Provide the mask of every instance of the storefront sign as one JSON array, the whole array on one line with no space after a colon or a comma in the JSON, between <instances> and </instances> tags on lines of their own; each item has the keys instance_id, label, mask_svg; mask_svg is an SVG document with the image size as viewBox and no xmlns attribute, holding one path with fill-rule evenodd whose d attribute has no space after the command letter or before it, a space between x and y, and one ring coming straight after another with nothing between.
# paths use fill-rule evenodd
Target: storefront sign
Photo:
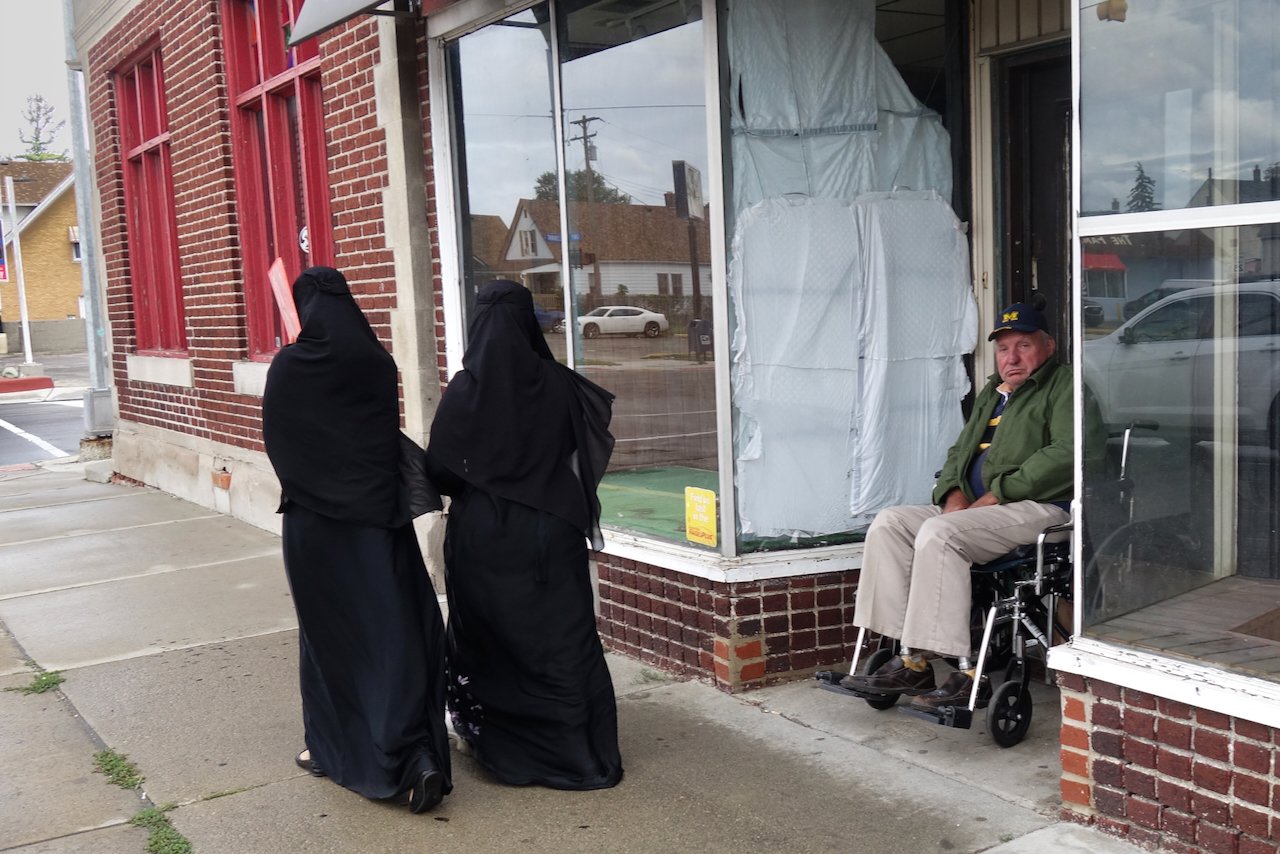
<instances>
[{"instance_id":1,"label":"storefront sign","mask_svg":"<svg viewBox=\"0 0 1280 854\"><path fill-rule=\"evenodd\" d=\"M686 537L688 541L712 547L717 546L717 534L716 493L709 489L693 487L685 487L685 517Z\"/></svg>"}]
</instances>

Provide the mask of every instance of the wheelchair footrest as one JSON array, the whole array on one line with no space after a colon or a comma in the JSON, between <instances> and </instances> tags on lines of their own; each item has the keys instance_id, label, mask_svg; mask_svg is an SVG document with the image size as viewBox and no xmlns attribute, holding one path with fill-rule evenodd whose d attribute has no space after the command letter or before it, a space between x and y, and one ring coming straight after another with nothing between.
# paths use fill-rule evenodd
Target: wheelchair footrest
<instances>
[{"instance_id":1,"label":"wheelchair footrest","mask_svg":"<svg viewBox=\"0 0 1280 854\"><path fill-rule=\"evenodd\" d=\"M848 688L839 683L847 674L836 671L819 671L814 674L815 679L819 682L821 688L847 696L865 700L877 700L884 699L896 695L891 695Z\"/></svg>"},{"instance_id":2,"label":"wheelchair footrest","mask_svg":"<svg viewBox=\"0 0 1280 854\"><path fill-rule=\"evenodd\" d=\"M930 720L940 725L955 728L967 729L971 728L974 711L969 710L965 704L961 706L944 706L931 710L926 710L909 706L904 706L903 711L926 720Z\"/></svg>"}]
</instances>

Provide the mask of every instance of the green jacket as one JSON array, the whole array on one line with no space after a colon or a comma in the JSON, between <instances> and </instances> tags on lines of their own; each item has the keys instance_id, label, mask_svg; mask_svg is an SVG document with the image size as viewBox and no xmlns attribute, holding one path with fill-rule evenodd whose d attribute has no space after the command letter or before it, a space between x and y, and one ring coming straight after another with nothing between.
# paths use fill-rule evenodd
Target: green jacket
<instances>
[{"instance_id":1,"label":"green jacket","mask_svg":"<svg viewBox=\"0 0 1280 854\"><path fill-rule=\"evenodd\" d=\"M1050 360L1029 377L1011 396L1002 415L983 466L982 481L1002 504L1022 500L1045 502L1069 501L1073 495L1074 449L1073 377L1071 367ZM968 481L967 472L1000 395L996 390L1001 381L998 375L992 375L976 400L970 417L950 450L933 492L933 503L941 506L950 490L959 487L971 502L976 498Z\"/></svg>"}]
</instances>

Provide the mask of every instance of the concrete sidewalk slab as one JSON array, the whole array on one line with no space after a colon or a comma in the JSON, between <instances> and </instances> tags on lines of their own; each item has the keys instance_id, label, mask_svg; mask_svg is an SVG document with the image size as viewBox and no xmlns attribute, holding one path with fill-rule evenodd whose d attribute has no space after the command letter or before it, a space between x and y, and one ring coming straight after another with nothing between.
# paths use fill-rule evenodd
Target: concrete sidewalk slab
<instances>
[{"instance_id":1,"label":"concrete sidewalk slab","mask_svg":"<svg viewBox=\"0 0 1280 854\"><path fill-rule=\"evenodd\" d=\"M184 803L225 792L282 780L302 774L292 759L304 746L297 671L297 631L291 631L71 670L62 688L87 722L110 747L127 755L147 775L143 788L155 803Z\"/></svg>"},{"instance_id":2,"label":"concrete sidewalk slab","mask_svg":"<svg viewBox=\"0 0 1280 854\"><path fill-rule=\"evenodd\" d=\"M57 537L75 536L125 528L138 528L150 525L167 524L184 519L218 517L217 513L154 490L138 488L122 488L112 485L98 485L104 494L99 498L70 505L38 506L5 511L4 524L0 529L0 545L31 542Z\"/></svg>"},{"instance_id":3,"label":"concrete sidewalk slab","mask_svg":"<svg viewBox=\"0 0 1280 854\"><path fill-rule=\"evenodd\" d=\"M30 482L15 478L0 481L0 512L40 507L49 508L65 505L73 505L83 501L106 497L112 493L120 495L137 494L137 488L119 485L109 485L89 483L81 475L57 475L66 481L56 489L31 490Z\"/></svg>"},{"instance_id":4,"label":"concrete sidewalk slab","mask_svg":"<svg viewBox=\"0 0 1280 854\"><path fill-rule=\"evenodd\" d=\"M279 537L220 515L176 520L171 522L56 539L0 545L0 599L127 578L132 578L197 566L208 566L244 558L260 558L272 566L271 571L284 578Z\"/></svg>"},{"instance_id":5,"label":"concrete sidewalk slab","mask_svg":"<svg viewBox=\"0 0 1280 854\"><path fill-rule=\"evenodd\" d=\"M125 824L56 838L47 841L5 850L9 854L138 854L146 849L147 835L145 830Z\"/></svg>"},{"instance_id":6,"label":"concrete sidewalk slab","mask_svg":"<svg viewBox=\"0 0 1280 854\"><path fill-rule=\"evenodd\" d=\"M1024 742L1006 750L996 745L986 730L986 711L976 711L971 729L948 728L898 708L876 711L859 699L822 689L814 680L771 687L743 695L744 700L832 737L868 747L904 763L941 773L1006 800L1047 814L1056 812L1059 801L1059 731L1061 719L1057 690L1041 683L1032 682L1033 710L1032 725Z\"/></svg>"},{"instance_id":7,"label":"concrete sidewalk slab","mask_svg":"<svg viewBox=\"0 0 1280 854\"><path fill-rule=\"evenodd\" d=\"M9 469L0 474L0 499L13 495L28 495L33 502L44 502L64 489L85 487L80 471L73 468L65 468L51 469L32 465Z\"/></svg>"},{"instance_id":8,"label":"concrete sidewalk slab","mask_svg":"<svg viewBox=\"0 0 1280 854\"><path fill-rule=\"evenodd\" d=\"M25 656L20 649L15 639L0 625L0 677L22 672L31 673Z\"/></svg>"},{"instance_id":9,"label":"concrete sidewalk slab","mask_svg":"<svg viewBox=\"0 0 1280 854\"><path fill-rule=\"evenodd\" d=\"M107 784L103 776L93 772L92 755L99 749L90 733L57 691L28 695L0 690L0 767L6 770L0 777L0 847L23 845L49 840L127 820L143 805L136 794ZM16 688L30 683L30 673L0 678L0 688Z\"/></svg>"},{"instance_id":10,"label":"concrete sidewalk slab","mask_svg":"<svg viewBox=\"0 0 1280 854\"><path fill-rule=\"evenodd\" d=\"M278 556L246 559L34 595L0 600L0 617L31 658L47 669L68 669L297 628L295 614Z\"/></svg>"}]
</instances>

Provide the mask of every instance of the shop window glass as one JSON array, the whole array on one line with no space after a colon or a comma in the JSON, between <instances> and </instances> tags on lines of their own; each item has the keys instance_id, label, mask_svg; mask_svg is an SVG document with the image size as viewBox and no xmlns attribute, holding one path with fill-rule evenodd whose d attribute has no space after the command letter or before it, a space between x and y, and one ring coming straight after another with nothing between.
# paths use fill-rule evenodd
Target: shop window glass
<instances>
[{"instance_id":1,"label":"shop window glass","mask_svg":"<svg viewBox=\"0 0 1280 854\"><path fill-rule=\"evenodd\" d=\"M1128 3L1124 16L1107 14L1121 4L1081 0L1080 123L1081 127L1082 215L1092 216L1124 211L1166 210L1280 200L1280 103L1275 94L1275 81L1280 72L1280 5L1270 0L1145 0Z\"/></svg>"},{"instance_id":2,"label":"shop window glass","mask_svg":"<svg viewBox=\"0 0 1280 854\"><path fill-rule=\"evenodd\" d=\"M287 44L291 26L302 4L301 0L224 0L228 72L234 103L232 118L235 171L250 358L268 359L283 343L283 325L266 277L275 258L280 257L290 278L310 266L333 263L329 201L330 190L322 118L318 40L310 39L291 49Z\"/></svg>"},{"instance_id":3,"label":"shop window glass","mask_svg":"<svg viewBox=\"0 0 1280 854\"><path fill-rule=\"evenodd\" d=\"M1085 341L1082 373L1089 409L1095 406L1110 434L1102 448L1086 444L1082 599L1085 635L1280 678L1280 543L1274 535L1280 522L1280 252L1280 225L1262 224L1125 235L1124 263L1131 283L1141 291L1165 293L1110 333ZM1126 430L1130 432L1123 481L1118 480Z\"/></svg>"}]
</instances>

